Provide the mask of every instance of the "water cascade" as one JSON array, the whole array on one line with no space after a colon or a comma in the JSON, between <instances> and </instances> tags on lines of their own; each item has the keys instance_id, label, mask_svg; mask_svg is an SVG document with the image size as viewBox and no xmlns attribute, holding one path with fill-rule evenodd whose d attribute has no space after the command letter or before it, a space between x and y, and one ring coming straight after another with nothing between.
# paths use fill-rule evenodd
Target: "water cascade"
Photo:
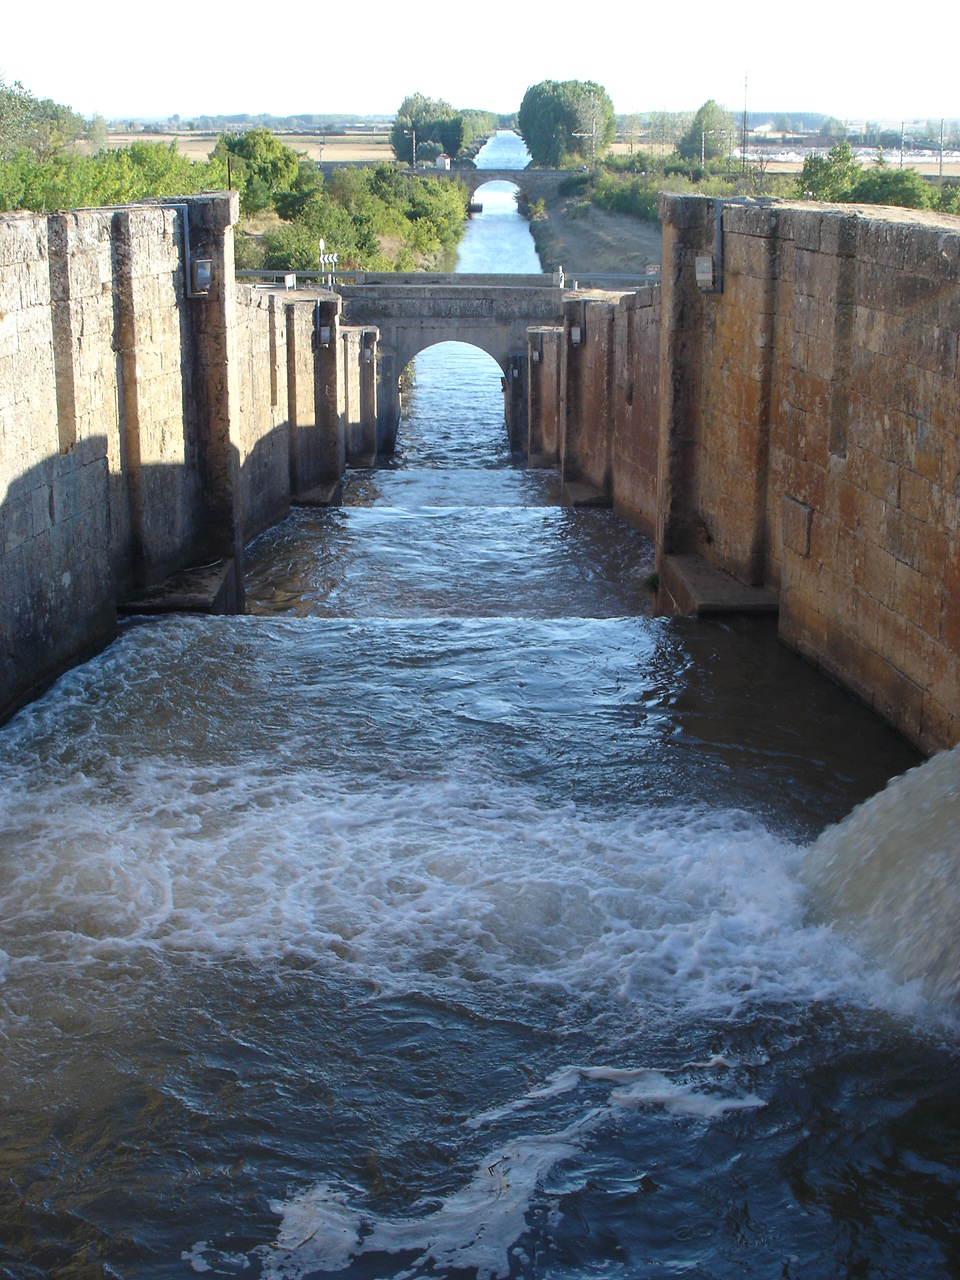
<instances>
[{"instance_id":1,"label":"water cascade","mask_svg":"<svg viewBox=\"0 0 960 1280\"><path fill-rule=\"evenodd\" d=\"M856 808L846 819L825 831L813 845L805 861L804 876L814 901L826 916L855 929L872 956L898 974L905 981L918 983L931 1000L949 1010L960 998L960 934L957 929L957 908L960 901L960 746L891 781L885 790Z\"/></svg>"}]
</instances>

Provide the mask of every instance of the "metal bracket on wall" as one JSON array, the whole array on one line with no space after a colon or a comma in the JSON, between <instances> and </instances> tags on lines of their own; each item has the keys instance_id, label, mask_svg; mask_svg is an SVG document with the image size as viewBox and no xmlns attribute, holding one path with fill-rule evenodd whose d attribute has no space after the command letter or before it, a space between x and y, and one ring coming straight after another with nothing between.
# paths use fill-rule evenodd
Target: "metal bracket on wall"
<instances>
[{"instance_id":1,"label":"metal bracket on wall","mask_svg":"<svg viewBox=\"0 0 960 1280\"><path fill-rule=\"evenodd\" d=\"M717 199L715 203L716 225L716 279L714 291L719 294L723 292L723 233L722 224L723 200Z\"/></svg>"},{"instance_id":2,"label":"metal bracket on wall","mask_svg":"<svg viewBox=\"0 0 960 1280\"><path fill-rule=\"evenodd\" d=\"M706 253L696 255L696 281L701 294L721 294L723 289L723 269L722 265L723 245L722 214L724 201L718 198L715 203L716 238L715 258Z\"/></svg>"},{"instance_id":3,"label":"metal bracket on wall","mask_svg":"<svg viewBox=\"0 0 960 1280\"><path fill-rule=\"evenodd\" d=\"M332 340L332 326L322 324L322 313L321 300L317 298L313 314L313 330L311 343L313 352L318 351L321 347L328 348Z\"/></svg>"},{"instance_id":4,"label":"metal bracket on wall","mask_svg":"<svg viewBox=\"0 0 960 1280\"><path fill-rule=\"evenodd\" d=\"M191 252L189 224L189 212L187 204L175 202L164 202L162 207L175 209L181 214L183 225L185 276L185 290L187 298L209 298L212 284L213 264L211 259L203 258L193 259Z\"/></svg>"}]
</instances>

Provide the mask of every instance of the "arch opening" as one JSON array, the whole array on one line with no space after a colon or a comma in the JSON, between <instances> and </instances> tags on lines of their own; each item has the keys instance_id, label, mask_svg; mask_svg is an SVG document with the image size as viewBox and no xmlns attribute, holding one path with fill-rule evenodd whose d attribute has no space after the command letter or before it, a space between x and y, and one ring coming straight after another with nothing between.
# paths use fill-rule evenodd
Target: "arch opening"
<instances>
[{"instance_id":1,"label":"arch opening","mask_svg":"<svg viewBox=\"0 0 960 1280\"><path fill-rule=\"evenodd\" d=\"M443 339L425 344L405 366L401 375L401 408L396 447L399 458L410 460L429 454L434 465L457 466L469 461L472 465L498 465L510 457L505 398L506 377L502 363L478 344Z\"/></svg>"},{"instance_id":2,"label":"arch opening","mask_svg":"<svg viewBox=\"0 0 960 1280\"><path fill-rule=\"evenodd\" d=\"M472 199L483 206L483 216L502 216L517 213L518 200L522 198L522 189L517 183L500 179L494 179L479 184L475 189Z\"/></svg>"}]
</instances>

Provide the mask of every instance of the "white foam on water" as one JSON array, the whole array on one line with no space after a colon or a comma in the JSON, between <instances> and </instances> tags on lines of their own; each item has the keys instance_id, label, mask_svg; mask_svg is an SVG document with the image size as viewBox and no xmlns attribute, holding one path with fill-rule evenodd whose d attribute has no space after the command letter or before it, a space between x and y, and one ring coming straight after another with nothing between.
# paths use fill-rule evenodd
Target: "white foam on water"
<instances>
[{"instance_id":1,"label":"white foam on water","mask_svg":"<svg viewBox=\"0 0 960 1280\"><path fill-rule=\"evenodd\" d=\"M822 834L810 849L801 870L820 912L855 932L868 952L905 981L916 983L935 1004L955 1011L960 1005L960 933L956 927L960 901L960 747L954 747L890 782L887 787Z\"/></svg>"},{"instance_id":2,"label":"white foam on water","mask_svg":"<svg viewBox=\"0 0 960 1280\"><path fill-rule=\"evenodd\" d=\"M231 955L269 961L294 951L388 990L437 989L456 998L480 984L519 992L540 990L620 1008L734 1015L747 1004L837 997L876 1002L880 989L858 957L826 927L804 922L805 894L794 874L799 852L741 811L645 812L613 816L547 806L533 790L456 777L443 781L382 783L374 794L335 774L292 766L272 776L239 765L190 769L147 760L125 766L93 799L83 776L66 780L56 791L26 789L0 813L0 936L8 976L25 965L109 961L112 969L145 953L202 958Z\"/></svg>"},{"instance_id":3,"label":"white foam on water","mask_svg":"<svg viewBox=\"0 0 960 1280\"><path fill-rule=\"evenodd\" d=\"M659 1106L670 1114L714 1119L731 1110L751 1109L765 1105L764 1101L752 1093L731 1097L705 1092L694 1082L679 1082L666 1072L649 1068L582 1067L575 1065L552 1074L545 1085L504 1106L486 1111L467 1122L469 1128L478 1128L500 1122L517 1113L574 1091L585 1081L610 1083L619 1086L610 1093L610 1101L624 1107ZM683 1070L711 1070L731 1069L732 1064L720 1054L705 1063L687 1063Z\"/></svg>"},{"instance_id":4,"label":"white foam on water","mask_svg":"<svg viewBox=\"0 0 960 1280\"><path fill-rule=\"evenodd\" d=\"M264 1276L277 1280L301 1280L312 1273L340 1271L361 1255L413 1253L415 1258L399 1276L413 1277L428 1267L441 1273L475 1270L479 1280L509 1277L512 1256L528 1226L527 1217L552 1170L560 1163L578 1157L590 1135L614 1123L624 1110L641 1108L708 1123L730 1111L763 1107L763 1101L754 1095L725 1092L716 1082L677 1079L661 1070L574 1066L555 1073L547 1084L509 1106L473 1119L471 1129L536 1107L538 1103L575 1091L583 1082L616 1084L605 1102L589 1107L559 1131L525 1133L492 1148L481 1158L467 1184L439 1202L421 1201L408 1217L385 1217L355 1203L355 1195L324 1180L288 1200L270 1204L282 1220L275 1245L260 1251Z\"/></svg>"}]
</instances>

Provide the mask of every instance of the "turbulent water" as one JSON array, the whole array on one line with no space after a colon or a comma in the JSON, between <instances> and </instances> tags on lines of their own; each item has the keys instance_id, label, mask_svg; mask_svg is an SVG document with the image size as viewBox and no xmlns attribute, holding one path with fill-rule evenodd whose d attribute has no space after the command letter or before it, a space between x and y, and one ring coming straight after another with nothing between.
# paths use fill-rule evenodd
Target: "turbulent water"
<instances>
[{"instance_id":1,"label":"turbulent water","mask_svg":"<svg viewBox=\"0 0 960 1280\"><path fill-rule=\"evenodd\" d=\"M802 873L809 841L915 760L871 715L782 648L767 623L698 624L650 617L651 547L607 512L559 509L555 476L518 467L508 453L497 365L475 350L444 344L419 356L394 464L350 477L341 510L298 513L248 548L248 617L143 621L0 730L0 1275L350 1277L816 1277L960 1275L960 1072L950 1020L825 913ZM485 218L499 219L497 243L519 253L525 228L507 203L471 224L463 262Z\"/></svg>"}]
</instances>

